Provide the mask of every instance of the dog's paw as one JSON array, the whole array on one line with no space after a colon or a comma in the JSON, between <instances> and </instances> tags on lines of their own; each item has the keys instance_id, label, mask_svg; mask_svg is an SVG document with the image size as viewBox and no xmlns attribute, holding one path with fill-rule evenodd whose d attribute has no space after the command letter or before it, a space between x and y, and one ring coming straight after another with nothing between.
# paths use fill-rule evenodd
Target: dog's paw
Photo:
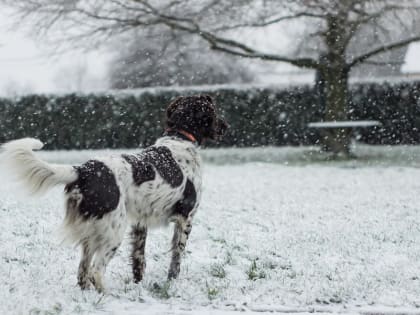
<instances>
[{"instance_id":1,"label":"dog's paw","mask_svg":"<svg viewBox=\"0 0 420 315\"><path fill-rule=\"evenodd\" d=\"M87 278L86 280L80 280L78 281L78 285L81 289L82 290L86 290L90 289L91 285L90 286L90 282Z\"/></svg>"},{"instance_id":2,"label":"dog's paw","mask_svg":"<svg viewBox=\"0 0 420 315\"><path fill-rule=\"evenodd\" d=\"M169 281L177 278L179 274L179 269L178 271L176 270L169 270L167 279L169 280Z\"/></svg>"},{"instance_id":3,"label":"dog's paw","mask_svg":"<svg viewBox=\"0 0 420 315\"><path fill-rule=\"evenodd\" d=\"M178 276L180 272L180 264L179 260L173 260L170 265L168 273L168 280L176 279Z\"/></svg>"},{"instance_id":4,"label":"dog's paw","mask_svg":"<svg viewBox=\"0 0 420 315\"><path fill-rule=\"evenodd\" d=\"M144 272L146 264L144 262L141 264L137 265L133 265L133 279L134 283L138 283L142 281L143 279Z\"/></svg>"},{"instance_id":5,"label":"dog's paw","mask_svg":"<svg viewBox=\"0 0 420 315\"><path fill-rule=\"evenodd\" d=\"M102 278L100 274L98 272L94 272L89 278L90 282L92 283L98 293L104 293L105 290L102 282Z\"/></svg>"},{"instance_id":6,"label":"dog's paw","mask_svg":"<svg viewBox=\"0 0 420 315\"><path fill-rule=\"evenodd\" d=\"M84 273L85 274L79 274L78 277L78 281L77 283L81 290L87 290L91 288L91 283L90 279L88 275Z\"/></svg>"},{"instance_id":7,"label":"dog's paw","mask_svg":"<svg viewBox=\"0 0 420 315\"><path fill-rule=\"evenodd\" d=\"M139 283L143 280L143 275L141 274L134 274L134 275L133 279L134 283L138 284Z\"/></svg>"}]
</instances>

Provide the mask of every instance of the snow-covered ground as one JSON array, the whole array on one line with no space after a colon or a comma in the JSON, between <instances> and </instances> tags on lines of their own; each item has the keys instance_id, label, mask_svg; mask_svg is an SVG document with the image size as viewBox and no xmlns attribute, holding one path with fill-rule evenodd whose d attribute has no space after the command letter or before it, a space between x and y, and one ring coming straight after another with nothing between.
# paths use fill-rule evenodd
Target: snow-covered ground
<instances>
[{"instance_id":1,"label":"snow-covered ground","mask_svg":"<svg viewBox=\"0 0 420 315\"><path fill-rule=\"evenodd\" d=\"M312 148L266 148L210 150L203 152L206 160L203 199L196 218L179 279L169 283L165 282L169 261L169 243L172 232L170 228L153 231L149 237L146 250L148 262L144 281L138 285L131 282L128 241L123 245L109 267L106 276L107 293L102 296L93 291L82 292L76 285L76 272L80 251L58 244L55 232L63 217L62 187L58 187L39 199L26 199L3 175L0 187L0 314L164 314L236 314L241 311L253 313L270 312L305 313L312 312L366 314L420 314L420 147L362 147L355 148L359 160L328 162ZM77 164L93 155L110 152L74 151L40 153L46 160Z\"/></svg>"}]
</instances>

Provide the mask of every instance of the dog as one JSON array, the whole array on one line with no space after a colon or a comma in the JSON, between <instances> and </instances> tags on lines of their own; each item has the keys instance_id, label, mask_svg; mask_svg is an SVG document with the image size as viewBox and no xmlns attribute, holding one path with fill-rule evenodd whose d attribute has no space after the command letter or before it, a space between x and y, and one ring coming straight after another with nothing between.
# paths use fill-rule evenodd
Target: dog
<instances>
[{"instance_id":1,"label":"dog","mask_svg":"<svg viewBox=\"0 0 420 315\"><path fill-rule=\"evenodd\" d=\"M220 140L227 129L226 121L217 113L214 100L206 95L179 97L170 103L166 111L166 133L153 144L136 154L126 154L96 158L78 166L49 164L34 155L33 150L39 150L44 146L39 140L28 138L12 141L4 144L1 160L33 194L41 193L59 184L64 184L66 213L63 224L64 238L83 249L78 269L77 282L81 289L88 289L92 284L98 292L104 292L103 277L106 267L115 254L123 239L127 227L131 225L132 250L131 257L133 277L136 284L143 279L146 264L145 257L145 246L148 229L174 222L174 232L172 240L172 256L168 273L168 280L176 278L180 272L180 263L192 226L192 221L200 202L202 179L199 146L209 140Z\"/></svg>"}]
</instances>

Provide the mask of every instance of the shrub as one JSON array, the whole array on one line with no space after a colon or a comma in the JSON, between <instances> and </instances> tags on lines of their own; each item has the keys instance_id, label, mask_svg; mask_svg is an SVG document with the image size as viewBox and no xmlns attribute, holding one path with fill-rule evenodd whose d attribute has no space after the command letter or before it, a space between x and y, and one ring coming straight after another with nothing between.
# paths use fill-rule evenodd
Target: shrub
<instances>
[{"instance_id":1,"label":"shrub","mask_svg":"<svg viewBox=\"0 0 420 315\"><path fill-rule=\"evenodd\" d=\"M249 87L241 88L223 86L219 88L163 89L145 90L99 94L35 95L30 95L12 99L0 99L0 142L23 137L36 137L45 142L47 149L73 149L124 148L150 145L162 133L166 107L170 100L177 96L204 93L213 95L231 127L220 146L300 145L315 144L320 140L317 131L306 126L309 122L322 120L324 110L312 87L302 86L285 89ZM420 144L420 82L411 82L398 84L360 84L352 86L349 100L350 118L357 120L365 119L382 121L382 127L360 129L360 141L372 144Z\"/></svg>"}]
</instances>

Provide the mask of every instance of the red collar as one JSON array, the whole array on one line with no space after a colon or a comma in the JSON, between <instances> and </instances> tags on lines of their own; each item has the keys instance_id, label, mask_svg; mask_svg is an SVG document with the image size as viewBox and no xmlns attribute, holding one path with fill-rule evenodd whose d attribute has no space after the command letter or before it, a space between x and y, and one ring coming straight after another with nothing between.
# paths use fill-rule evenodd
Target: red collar
<instances>
[{"instance_id":1,"label":"red collar","mask_svg":"<svg viewBox=\"0 0 420 315\"><path fill-rule=\"evenodd\" d=\"M198 142L197 141L195 137L190 133L183 130L178 130L178 132L186 137L191 141L194 143Z\"/></svg>"},{"instance_id":2,"label":"red collar","mask_svg":"<svg viewBox=\"0 0 420 315\"><path fill-rule=\"evenodd\" d=\"M170 128L166 130L166 132L170 132L175 131L184 136L189 140L194 143L198 143L197 139L190 133L184 130L178 129L180 130L176 129L178 130L170 129Z\"/></svg>"}]
</instances>

